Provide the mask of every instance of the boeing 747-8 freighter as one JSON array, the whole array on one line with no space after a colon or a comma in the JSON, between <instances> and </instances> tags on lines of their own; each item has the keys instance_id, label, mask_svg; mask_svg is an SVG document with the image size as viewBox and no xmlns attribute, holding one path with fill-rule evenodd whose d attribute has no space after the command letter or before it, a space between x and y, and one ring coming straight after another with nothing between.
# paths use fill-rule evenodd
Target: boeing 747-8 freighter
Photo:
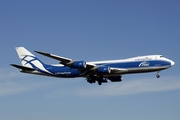
<instances>
[{"instance_id":1,"label":"boeing 747-8 freighter","mask_svg":"<svg viewBox=\"0 0 180 120\"><path fill-rule=\"evenodd\" d=\"M83 60L75 60L44 52L36 51L35 52L59 61L61 63L54 65L49 65L44 63L31 53L23 47L16 47L16 50L21 61L22 65L10 64L13 66L19 69L21 71L19 72L34 74L48 76L63 78L71 78L82 77L86 78L87 82L91 83L91 84L96 82L97 81L99 85L100 85L109 81L114 82L118 82L122 81L122 75L126 74L139 73L153 72L157 72L156 78L160 78L159 72L172 66L175 64L173 61L161 55L151 55L134 57L126 59L114 60L102 61L90 62L86 62Z\"/></svg>"}]
</instances>

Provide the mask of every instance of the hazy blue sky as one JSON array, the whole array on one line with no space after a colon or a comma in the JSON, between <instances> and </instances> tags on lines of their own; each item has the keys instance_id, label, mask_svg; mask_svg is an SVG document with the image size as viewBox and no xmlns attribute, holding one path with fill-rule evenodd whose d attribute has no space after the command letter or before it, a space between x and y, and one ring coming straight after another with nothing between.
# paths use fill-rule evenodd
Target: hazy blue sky
<instances>
[{"instance_id":1,"label":"hazy blue sky","mask_svg":"<svg viewBox=\"0 0 180 120\"><path fill-rule=\"evenodd\" d=\"M180 47L180 0L127 0L91 0L87 1L81 0L28 0L0 0L0 38L1 42L0 47L1 58L0 63L0 119L3 120L90 120L137 120L180 120L180 77L179 66L180 57L179 53ZM162 54L176 63L172 68L161 72L161 79L155 77L156 73L152 73L133 75L124 75L121 83L110 83L100 86L96 84L89 84L83 78L73 79L62 79L23 74L8 64L12 63L21 64L14 48L18 46L23 46L33 53L46 63L57 63L59 62L37 54L32 51L36 50L48 52L78 60L92 61L101 60L118 59L142 55L157 54Z\"/></svg>"}]
</instances>

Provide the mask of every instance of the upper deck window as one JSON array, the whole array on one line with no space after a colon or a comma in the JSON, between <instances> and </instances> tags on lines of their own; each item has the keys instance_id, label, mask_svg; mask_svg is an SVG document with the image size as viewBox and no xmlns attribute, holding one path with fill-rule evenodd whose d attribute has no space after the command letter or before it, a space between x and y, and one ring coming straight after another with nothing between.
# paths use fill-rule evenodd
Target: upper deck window
<instances>
[{"instance_id":1,"label":"upper deck window","mask_svg":"<svg viewBox=\"0 0 180 120\"><path fill-rule=\"evenodd\" d=\"M165 57L161 55L160 58L161 58Z\"/></svg>"}]
</instances>

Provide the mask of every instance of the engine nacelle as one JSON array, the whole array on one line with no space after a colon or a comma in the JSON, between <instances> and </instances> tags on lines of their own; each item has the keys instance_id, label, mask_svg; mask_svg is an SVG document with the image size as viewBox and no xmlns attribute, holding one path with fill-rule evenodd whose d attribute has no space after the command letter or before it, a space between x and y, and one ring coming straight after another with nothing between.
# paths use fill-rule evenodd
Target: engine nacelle
<instances>
[{"instance_id":1,"label":"engine nacelle","mask_svg":"<svg viewBox=\"0 0 180 120\"><path fill-rule=\"evenodd\" d=\"M122 76L112 76L107 78L112 82L118 82L122 81Z\"/></svg>"},{"instance_id":2,"label":"engine nacelle","mask_svg":"<svg viewBox=\"0 0 180 120\"><path fill-rule=\"evenodd\" d=\"M74 61L71 66L75 68L86 68L86 62L84 61Z\"/></svg>"},{"instance_id":3,"label":"engine nacelle","mask_svg":"<svg viewBox=\"0 0 180 120\"><path fill-rule=\"evenodd\" d=\"M110 67L106 66L101 66L97 68L97 72L102 73L110 73L111 72Z\"/></svg>"}]
</instances>

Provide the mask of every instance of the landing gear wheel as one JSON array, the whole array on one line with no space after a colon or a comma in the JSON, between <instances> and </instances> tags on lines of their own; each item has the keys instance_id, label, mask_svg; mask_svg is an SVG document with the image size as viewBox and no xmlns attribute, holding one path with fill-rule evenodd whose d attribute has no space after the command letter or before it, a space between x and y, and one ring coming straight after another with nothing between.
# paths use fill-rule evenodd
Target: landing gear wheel
<instances>
[{"instance_id":1,"label":"landing gear wheel","mask_svg":"<svg viewBox=\"0 0 180 120\"><path fill-rule=\"evenodd\" d=\"M101 85L103 83L99 81L98 80L98 84Z\"/></svg>"},{"instance_id":2,"label":"landing gear wheel","mask_svg":"<svg viewBox=\"0 0 180 120\"><path fill-rule=\"evenodd\" d=\"M159 76L160 71L158 71L156 77L159 78L160 78L160 74Z\"/></svg>"},{"instance_id":3,"label":"landing gear wheel","mask_svg":"<svg viewBox=\"0 0 180 120\"><path fill-rule=\"evenodd\" d=\"M160 78L160 75L158 74L155 76L158 78Z\"/></svg>"}]
</instances>

